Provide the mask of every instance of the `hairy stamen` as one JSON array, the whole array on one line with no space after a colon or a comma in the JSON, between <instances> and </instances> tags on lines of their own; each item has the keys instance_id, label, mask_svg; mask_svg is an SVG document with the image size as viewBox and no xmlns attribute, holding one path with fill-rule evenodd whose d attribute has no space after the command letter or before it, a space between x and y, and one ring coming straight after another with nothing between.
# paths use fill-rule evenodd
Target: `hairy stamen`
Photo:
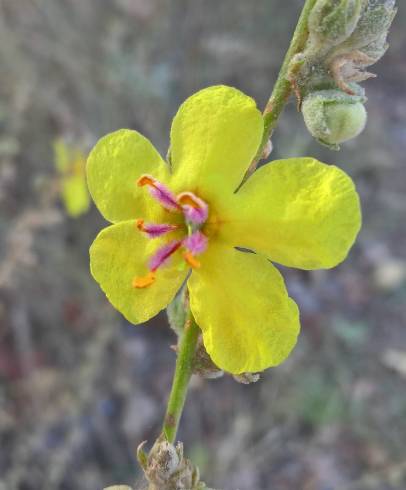
<instances>
[{"instance_id":1,"label":"hairy stamen","mask_svg":"<svg viewBox=\"0 0 406 490\"><path fill-rule=\"evenodd\" d=\"M147 225L143 219L136 219L136 227L141 231L147 234L149 238L153 239L175 230L179 228L179 226L174 224L159 224L147 223Z\"/></svg>"},{"instance_id":2,"label":"hairy stamen","mask_svg":"<svg viewBox=\"0 0 406 490\"><path fill-rule=\"evenodd\" d=\"M184 192L179 194L177 198L177 202L181 205L186 220L190 222L195 225L201 225L207 220L208 216L208 205L201 199L191 192Z\"/></svg>"},{"instance_id":3,"label":"hairy stamen","mask_svg":"<svg viewBox=\"0 0 406 490\"><path fill-rule=\"evenodd\" d=\"M200 231L196 231L187 237L183 240L183 246L190 252L194 255L202 254L206 249L208 244L208 240L206 236Z\"/></svg>"},{"instance_id":4,"label":"hairy stamen","mask_svg":"<svg viewBox=\"0 0 406 490\"><path fill-rule=\"evenodd\" d=\"M154 272L160 267L165 264L172 255L181 247L182 243L180 240L176 240L164 245L158 249L155 253L151 258L149 262L149 266L150 270Z\"/></svg>"},{"instance_id":5,"label":"hairy stamen","mask_svg":"<svg viewBox=\"0 0 406 490\"><path fill-rule=\"evenodd\" d=\"M199 230L208 218L208 204L191 192L184 192L176 196L165 186L148 174L144 174L138 179L137 183L139 187L148 186L150 194L168 211L182 212L187 230L186 236L182 239L174 240L157 249L149 261L149 268L150 272L144 277L136 277L133 281L133 287L138 288L146 288L150 286L154 283L156 277L156 273L159 268L167 263L170 258L178 249L183 248L182 256L189 267L196 269L200 267L202 263L195 257L207 250L208 238ZM159 224L147 223L142 219L137 219L135 225L138 230L147 234L149 238L153 239L180 228L180 225L163 223Z\"/></svg>"},{"instance_id":6,"label":"hairy stamen","mask_svg":"<svg viewBox=\"0 0 406 490\"><path fill-rule=\"evenodd\" d=\"M144 174L137 180L137 185L141 187L148 186L150 194L167 210L173 212L178 212L182 210L181 206L178 203L175 195L163 184L158 181L148 174Z\"/></svg>"}]
</instances>

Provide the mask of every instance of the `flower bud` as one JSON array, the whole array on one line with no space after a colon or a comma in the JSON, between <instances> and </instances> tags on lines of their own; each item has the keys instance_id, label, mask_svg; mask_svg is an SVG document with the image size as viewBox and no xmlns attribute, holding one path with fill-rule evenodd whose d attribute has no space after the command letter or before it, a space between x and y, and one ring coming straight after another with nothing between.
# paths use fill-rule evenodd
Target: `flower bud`
<instances>
[{"instance_id":1,"label":"flower bud","mask_svg":"<svg viewBox=\"0 0 406 490\"><path fill-rule=\"evenodd\" d=\"M321 143L333 149L339 150L339 144L356 137L362 132L365 127L367 118L367 114L363 104L365 98L361 96L355 96L347 94L337 90L322 90L308 95L303 102L302 111L306 125L310 133Z\"/></svg>"},{"instance_id":2,"label":"flower bud","mask_svg":"<svg viewBox=\"0 0 406 490\"><path fill-rule=\"evenodd\" d=\"M362 8L364 4L364 0L317 0L309 16L308 25L311 39L318 44L326 43L330 46L335 46L345 41L353 32L361 16Z\"/></svg>"}]
</instances>

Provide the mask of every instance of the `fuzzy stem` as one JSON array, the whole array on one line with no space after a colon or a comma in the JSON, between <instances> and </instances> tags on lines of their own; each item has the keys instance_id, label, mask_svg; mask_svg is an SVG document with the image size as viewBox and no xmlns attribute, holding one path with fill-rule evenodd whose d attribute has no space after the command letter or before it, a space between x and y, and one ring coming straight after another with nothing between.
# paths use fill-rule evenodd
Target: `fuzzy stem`
<instances>
[{"instance_id":1,"label":"fuzzy stem","mask_svg":"<svg viewBox=\"0 0 406 490\"><path fill-rule=\"evenodd\" d=\"M163 426L163 432L167 440L171 443L175 442L176 435L184 405L188 388L188 384L192 374L192 363L196 348L199 332L200 331L190 311L185 325L183 334L180 342L174 377Z\"/></svg>"},{"instance_id":2,"label":"fuzzy stem","mask_svg":"<svg viewBox=\"0 0 406 490\"><path fill-rule=\"evenodd\" d=\"M270 97L263 113L264 121L264 131L262 141L257 153L246 174L244 181L254 172L262 156L268 141L272 135L281 114L292 92L292 83L288 79L289 70L292 59L295 55L303 51L309 35L308 28L308 17L313 7L317 0L306 0L304 5L282 66Z\"/></svg>"}]
</instances>

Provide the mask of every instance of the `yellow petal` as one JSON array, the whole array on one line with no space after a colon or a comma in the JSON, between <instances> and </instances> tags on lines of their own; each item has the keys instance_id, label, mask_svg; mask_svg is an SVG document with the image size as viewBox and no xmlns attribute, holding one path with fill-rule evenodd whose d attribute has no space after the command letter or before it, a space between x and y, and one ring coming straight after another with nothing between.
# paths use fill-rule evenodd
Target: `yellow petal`
<instances>
[{"instance_id":1,"label":"yellow petal","mask_svg":"<svg viewBox=\"0 0 406 490\"><path fill-rule=\"evenodd\" d=\"M90 153L87 164L87 177L89 189L92 197L99 210L108 221L115 222L142 217L152 221L159 220L163 213L163 208L150 197L146 189L137 186L137 180L144 173L153 175L157 180L168 181L169 173L164 162L159 154L148 140L136 131L122 129L103 137L96 145Z\"/></svg>"},{"instance_id":2,"label":"yellow petal","mask_svg":"<svg viewBox=\"0 0 406 490\"><path fill-rule=\"evenodd\" d=\"M248 248L264 254L273 261L288 266L307 270L334 267L345 259L361 227L361 215L359 198L351 178L339 168L321 163L311 158L299 158L272 162L257 170L241 189L225 203L224 220L228 222L221 229L224 238L233 245Z\"/></svg>"},{"instance_id":3,"label":"yellow petal","mask_svg":"<svg viewBox=\"0 0 406 490\"><path fill-rule=\"evenodd\" d=\"M156 315L170 303L186 277L187 272L183 266L183 261L180 255L171 257L171 262L165 267L160 268L156 273L155 281L147 287L141 288L133 287L134 279L145 277L150 273L147 266L149 259L158 246L162 245L161 240L149 240L137 229L134 221L126 221L106 228L100 232L90 248L90 265L92 275L99 284L113 306L131 322L135 324L144 322Z\"/></svg>"},{"instance_id":4,"label":"yellow petal","mask_svg":"<svg viewBox=\"0 0 406 490\"><path fill-rule=\"evenodd\" d=\"M204 344L207 351L216 365L225 370L234 374L245 372L257 372L279 364L287 357L295 345L300 328L297 305L288 296L283 279L277 269L263 257L254 254L241 252L217 243L211 243L208 250L201 258L201 268L193 272L188 282L191 309L197 323L202 328Z\"/></svg>"},{"instance_id":5,"label":"yellow petal","mask_svg":"<svg viewBox=\"0 0 406 490\"><path fill-rule=\"evenodd\" d=\"M171 132L171 161L174 174L172 181L178 191L190 190L213 204L213 200L224 192L232 192L237 188L257 151L263 132L263 119L253 99L234 88L223 86L214 86L202 90L193 95L183 103L173 121Z\"/></svg>"}]
</instances>

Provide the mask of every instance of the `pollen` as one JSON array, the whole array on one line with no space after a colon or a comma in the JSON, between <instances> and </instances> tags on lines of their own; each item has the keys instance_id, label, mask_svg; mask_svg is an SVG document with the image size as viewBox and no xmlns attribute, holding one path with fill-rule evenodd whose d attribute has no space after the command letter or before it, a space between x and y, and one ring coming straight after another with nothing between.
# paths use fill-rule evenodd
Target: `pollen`
<instances>
[{"instance_id":1,"label":"pollen","mask_svg":"<svg viewBox=\"0 0 406 490\"><path fill-rule=\"evenodd\" d=\"M200 268L201 264L200 261L197 260L191 252L185 252L184 254L183 252L183 257L186 262L191 268L195 269Z\"/></svg>"},{"instance_id":2,"label":"pollen","mask_svg":"<svg viewBox=\"0 0 406 490\"><path fill-rule=\"evenodd\" d=\"M142 289L147 288L153 284L155 280L155 273L152 271L145 276L143 277L135 277L132 284L134 288L138 289Z\"/></svg>"}]
</instances>

